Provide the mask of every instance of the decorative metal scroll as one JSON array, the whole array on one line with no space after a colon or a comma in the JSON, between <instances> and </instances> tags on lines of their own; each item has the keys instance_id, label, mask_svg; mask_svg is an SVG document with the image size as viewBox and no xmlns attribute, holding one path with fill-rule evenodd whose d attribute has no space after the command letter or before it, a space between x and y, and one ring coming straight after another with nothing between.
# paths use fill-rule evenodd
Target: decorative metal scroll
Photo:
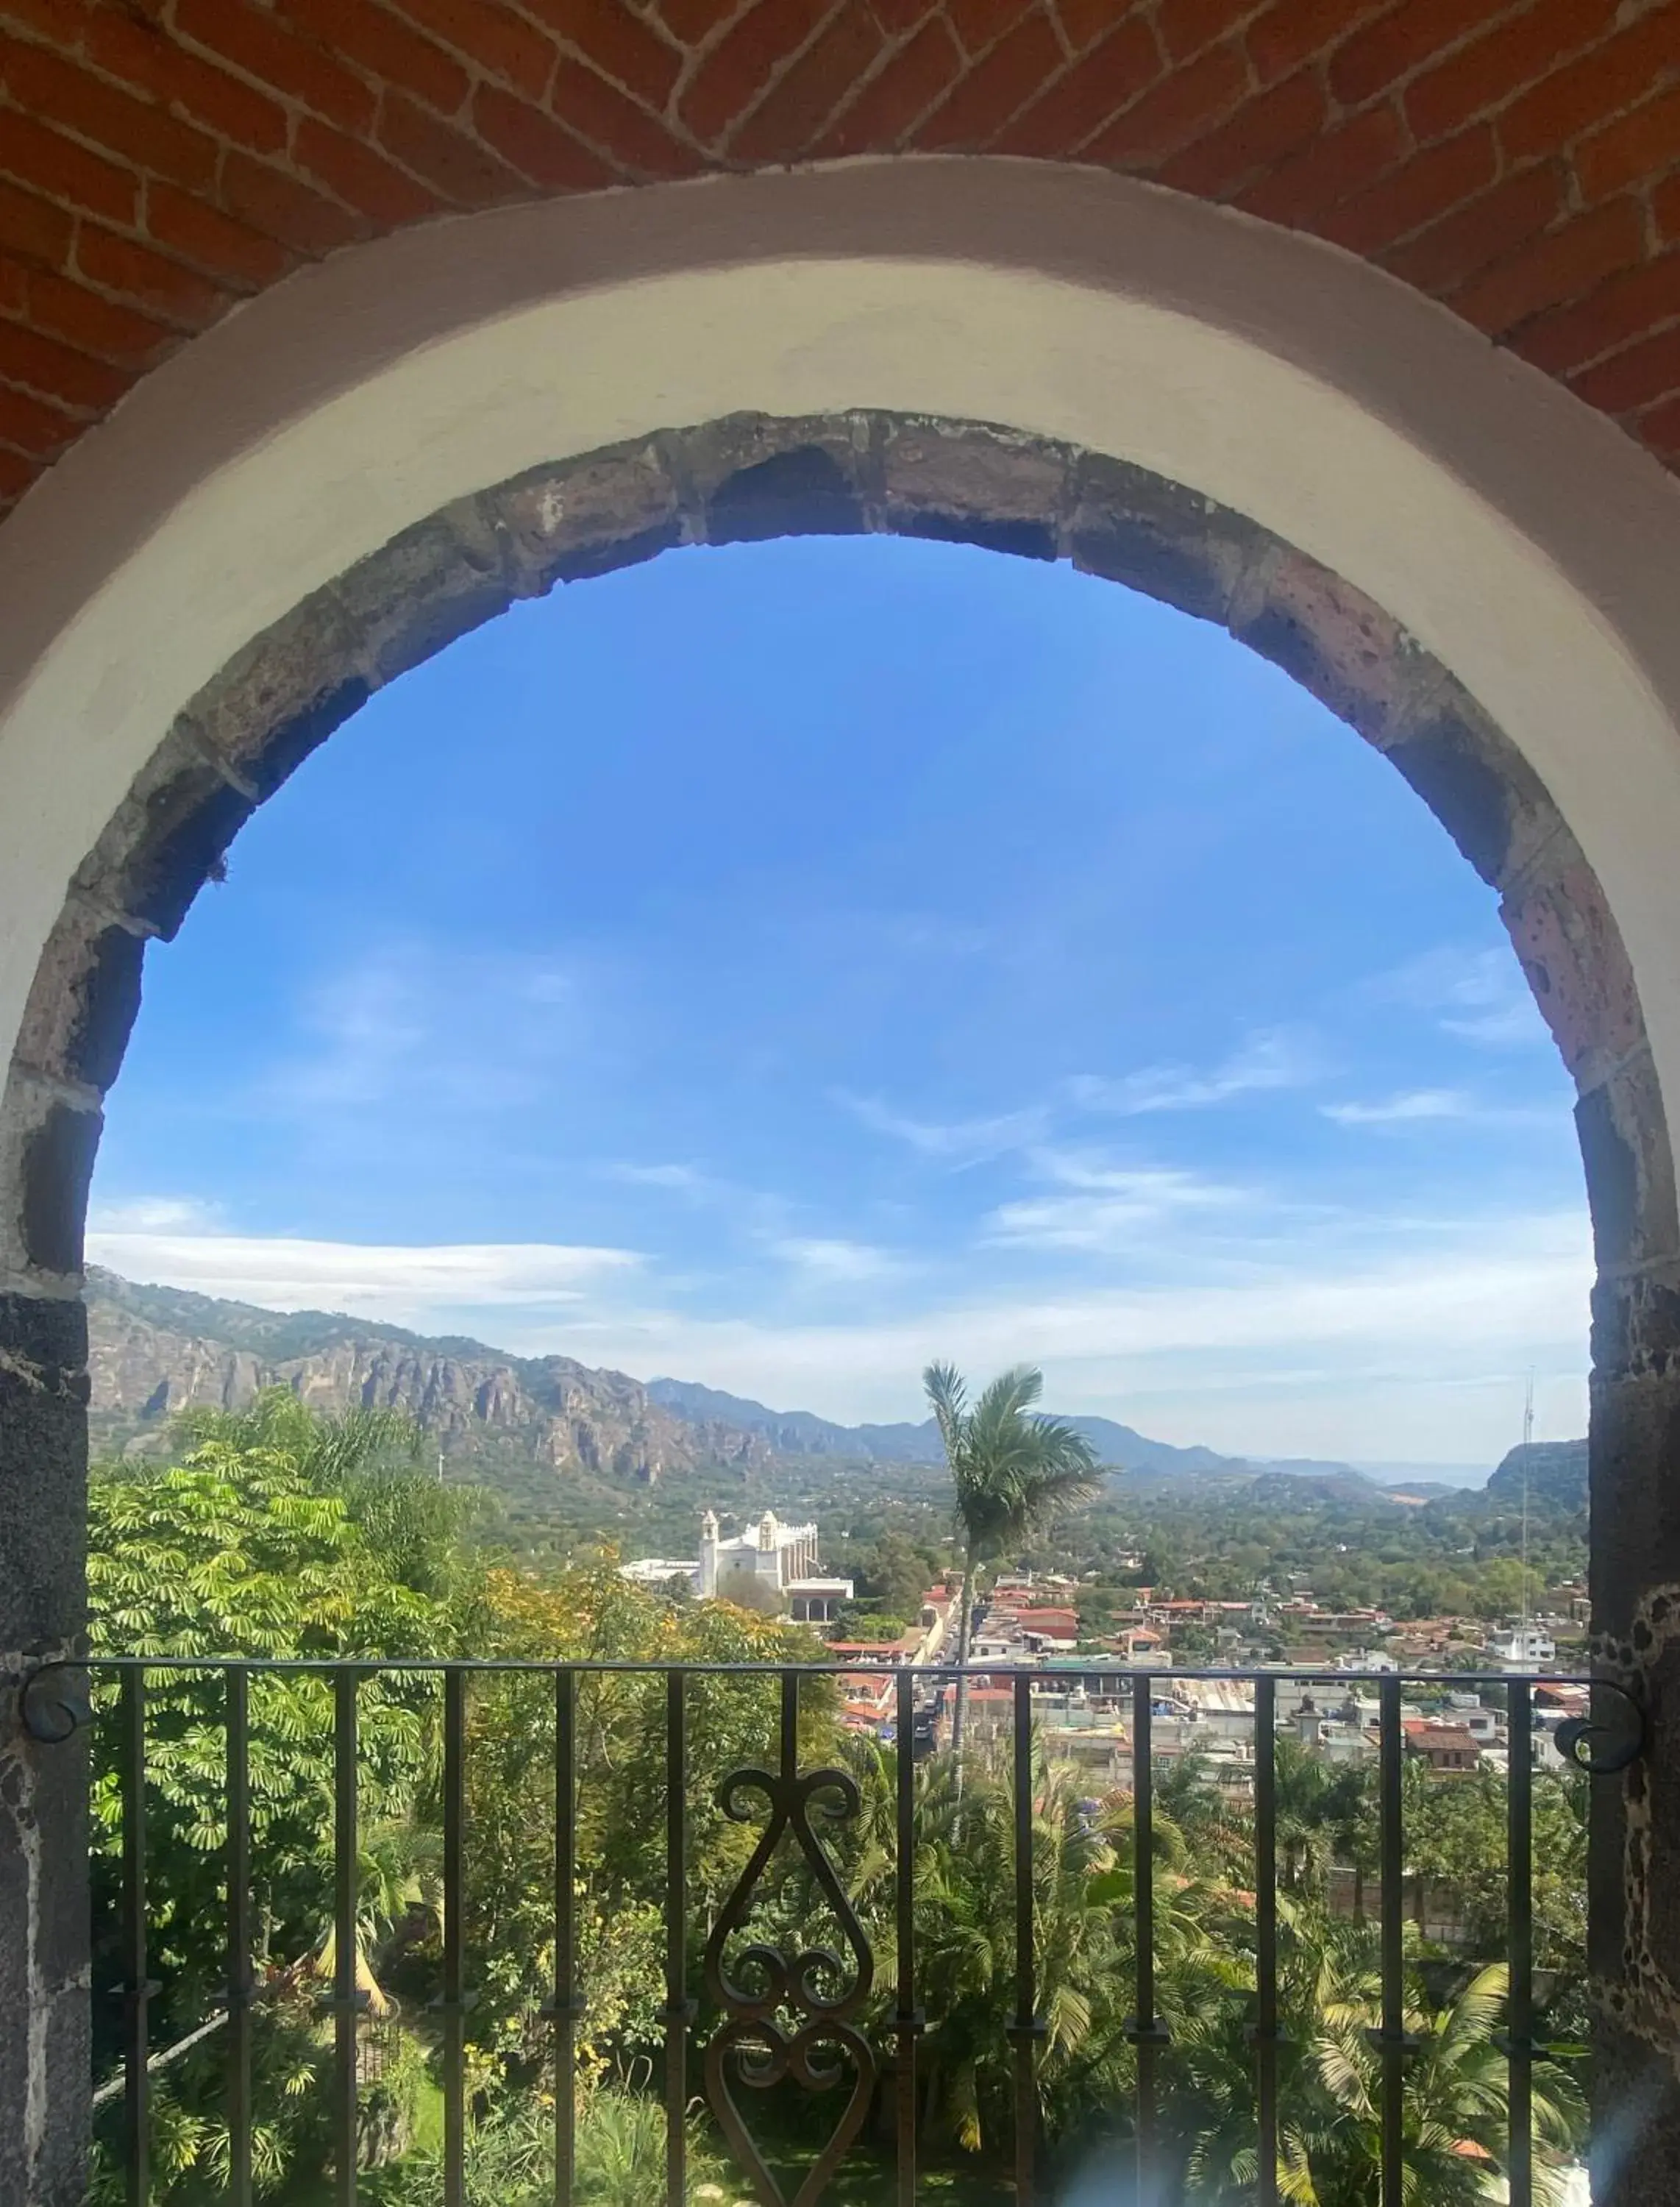
<instances>
[{"instance_id":1,"label":"decorative metal scroll","mask_svg":"<svg viewBox=\"0 0 1680 2207\"><path fill-rule=\"evenodd\" d=\"M1629 1690L1610 1680L1596 1679L1592 1684L1592 1712L1587 1718L1567 1720L1557 1727L1557 1743L1561 1753L1580 1767L1596 1776L1613 1775L1627 1768L1643 1754L1647 1743L1647 1724L1642 1707Z\"/></svg>"},{"instance_id":2,"label":"decorative metal scroll","mask_svg":"<svg viewBox=\"0 0 1680 2207\"><path fill-rule=\"evenodd\" d=\"M868 2043L850 2020L870 1991L875 1965L871 1950L810 1817L814 1807L831 1823L849 1820L860 1811L859 1790L847 1773L830 1767L804 1773L786 1766L779 1775L760 1767L743 1767L722 1781L717 1797L726 1814L739 1822L753 1819L750 1795L762 1795L770 1819L746 1868L717 1919L704 1956L705 1986L728 2018L708 2043L704 2066L708 2102L764 2207L814 2207L866 2120L877 2069ZM853 2087L829 2140L789 2203L757 2148L730 2088L731 2056L738 2080L752 2090L766 2090L787 2076L808 2090L826 2090L842 2082L848 2057L855 2073ZM791 1833L834 1911L851 1953L850 1960L830 1947L810 1947L791 1956L765 1943L744 1947L732 1965L757 1981L744 1984L732 1971L724 1948L750 1914L756 1887L785 1835ZM790 2028L777 2018L785 2009L803 2019ZM824 1996L823 1984L845 1988Z\"/></svg>"},{"instance_id":3,"label":"decorative metal scroll","mask_svg":"<svg viewBox=\"0 0 1680 2207\"><path fill-rule=\"evenodd\" d=\"M72 1660L50 1662L35 1668L24 1678L19 1689L19 1711L24 1730L31 1738L43 1744L63 1744L91 1721L92 1711L87 1674L83 1667Z\"/></svg>"}]
</instances>

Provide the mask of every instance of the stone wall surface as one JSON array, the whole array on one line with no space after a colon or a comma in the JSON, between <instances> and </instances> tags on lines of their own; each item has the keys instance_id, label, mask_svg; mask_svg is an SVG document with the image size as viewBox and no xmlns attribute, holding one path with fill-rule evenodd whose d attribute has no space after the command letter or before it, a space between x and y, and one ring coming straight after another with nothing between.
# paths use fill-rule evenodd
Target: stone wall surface
<instances>
[{"instance_id":1,"label":"stone wall surface","mask_svg":"<svg viewBox=\"0 0 1680 2207\"><path fill-rule=\"evenodd\" d=\"M70 2207L80 2200L88 2090L86 1757L81 1742L44 1746L30 1737L20 1720L19 1688L37 1667L77 1651L84 1612L87 1325L79 1301L0 1295L0 2200L28 2207Z\"/></svg>"}]
</instances>

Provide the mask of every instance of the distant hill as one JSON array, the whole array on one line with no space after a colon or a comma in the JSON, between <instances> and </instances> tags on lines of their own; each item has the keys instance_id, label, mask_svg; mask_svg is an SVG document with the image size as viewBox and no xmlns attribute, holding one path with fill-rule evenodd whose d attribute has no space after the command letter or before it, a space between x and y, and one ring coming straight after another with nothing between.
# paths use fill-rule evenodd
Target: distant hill
<instances>
[{"instance_id":1,"label":"distant hill","mask_svg":"<svg viewBox=\"0 0 1680 2207\"><path fill-rule=\"evenodd\" d=\"M685 1419L717 1421L763 1436L779 1453L792 1455L829 1455L852 1461L936 1462L941 1456L932 1421L846 1426L804 1411L783 1411L697 1383L661 1377L647 1383L649 1398Z\"/></svg>"},{"instance_id":2,"label":"distant hill","mask_svg":"<svg viewBox=\"0 0 1680 2207\"><path fill-rule=\"evenodd\" d=\"M1488 1495L1506 1507L1520 1506L1526 1470L1531 1504L1575 1513L1586 1510L1588 1505L1588 1444L1585 1438L1562 1442L1534 1442L1512 1448L1488 1479Z\"/></svg>"},{"instance_id":3,"label":"distant hill","mask_svg":"<svg viewBox=\"0 0 1680 2207\"><path fill-rule=\"evenodd\" d=\"M1073 1415L1067 1421L1092 1442L1105 1462L1128 1471L1178 1474L1209 1474L1251 1477L1259 1467L1250 1459L1223 1456L1201 1445L1181 1446L1154 1440L1122 1424L1098 1416Z\"/></svg>"},{"instance_id":4,"label":"distant hill","mask_svg":"<svg viewBox=\"0 0 1680 2207\"><path fill-rule=\"evenodd\" d=\"M659 1377L648 1384L651 1398L683 1415L710 1418L763 1434L780 1453L828 1454L858 1461L936 1463L942 1456L934 1421L845 1426L801 1411L785 1412L695 1383ZM1175 1445L1154 1440L1122 1424L1098 1416L1073 1415L1067 1421L1091 1441L1106 1466L1129 1471L1252 1477L1260 1467L1247 1459L1223 1456L1205 1447ZM1312 1468L1338 1475L1349 1475L1348 1465L1326 1463Z\"/></svg>"}]
</instances>

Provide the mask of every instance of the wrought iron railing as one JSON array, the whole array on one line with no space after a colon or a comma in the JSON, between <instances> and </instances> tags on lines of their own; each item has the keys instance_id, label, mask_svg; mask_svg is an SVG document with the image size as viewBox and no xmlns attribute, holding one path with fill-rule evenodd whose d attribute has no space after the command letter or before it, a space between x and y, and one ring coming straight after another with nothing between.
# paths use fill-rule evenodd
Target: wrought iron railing
<instances>
[{"instance_id":1,"label":"wrought iron railing","mask_svg":"<svg viewBox=\"0 0 1680 2207\"><path fill-rule=\"evenodd\" d=\"M252 1684L297 1672L332 1680L332 2093L336 2200L357 2200L360 2060L368 1996L358 1982L358 1713L369 1682L436 1677L441 1873L439 1995L430 2005L443 2106L442 2196L445 2207L466 2202L470 2108L467 2065L469 1702L487 1678L547 1677L553 1691L552 2027L554 2207L572 2207L576 2175L572 2079L587 1989L578 1982L578 1689L594 1676L663 1678L665 2187L669 2207L683 2207L695 2055L710 2114L763 2207L812 2207L863 2131L880 2077L892 2073L897 2207L913 2207L918 2188L917 2043L929 2024L918 2005L916 1900L918 1729L928 1747L928 1703L960 1675L954 1667L898 1667L891 1676L892 2008L876 2020L885 2056L861 2023L878 1960L812 1813L835 1825L859 1813L858 1779L843 1767L799 1767L799 1714L804 1682L836 1677L836 1667L687 1664L107 1659L38 1671L22 1690L23 1721L38 1741L64 1742L87 1723L112 1726L120 1845L121 2067L95 2096L122 2101L122 2180L131 2207L153 2200L151 1912L147 1851L148 1722L186 1678L222 1681L225 1983L218 2015L228 2144L224 2193L232 2207L253 2203L253 2017L260 1998L253 1947ZM1381 2019L1369 2036L1378 2056L1381 2207L1401 2207L1404 2174L1403 2087L1414 2042L1407 2035L1403 1696L1408 1688L1470 1690L1504 1707L1510 1749L1505 1837L1509 2187L1511 2207L1533 2207L1531 2088L1537 2058L1533 1895L1533 1732L1536 1686L1587 1683L1541 1675L1123 1669L1097 1660L1081 1671L1128 1706L1134 1977L1127 2037L1135 2051L1136 2198L1159 2198L1161 2062L1172 2041L1157 2002L1154 1700L1186 1679L1245 1684L1253 1690L1253 2069L1258 2207L1277 2207L1280 2124L1277 1736L1280 1691L1327 1683L1376 1693ZM716 1797L728 1817L765 1823L750 1860L709 1925L701 1972L709 2038L696 2046L702 2007L691 1983L691 1699L697 1678L775 1678L780 1708L774 1755L725 1775ZM998 1742L1013 1788L1013 2170L1017 2200L1032 2207L1042 2168L1036 2069L1044 2031L1034 1895L1035 1696L1068 1684L1068 1672L984 1665L972 1672L1011 1696ZM816 2090L842 2084L848 2066L854 2081L834 2131L789 2201L745 2119L734 2088L789 2079ZM744 1933L771 1857L795 1847L840 1927L843 1947L729 1947ZM1643 1719L1624 1691L1596 1682L1590 1714L1558 1729L1564 1755L1595 1774L1623 1769L1642 1751Z\"/></svg>"}]
</instances>

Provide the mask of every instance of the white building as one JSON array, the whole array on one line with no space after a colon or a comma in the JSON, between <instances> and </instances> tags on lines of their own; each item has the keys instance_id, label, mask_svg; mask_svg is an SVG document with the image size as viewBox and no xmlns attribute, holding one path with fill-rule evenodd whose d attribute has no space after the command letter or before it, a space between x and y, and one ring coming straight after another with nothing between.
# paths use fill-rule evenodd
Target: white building
<instances>
[{"instance_id":1,"label":"white building","mask_svg":"<svg viewBox=\"0 0 1680 2207\"><path fill-rule=\"evenodd\" d=\"M1485 1749L1505 1745L1509 1731L1505 1713L1485 1704L1479 1695L1468 1692L1449 1693L1440 1721L1462 1726Z\"/></svg>"},{"instance_id":2,"label":"white building","mask_svg":"<svg viewBox=\"0 0 1680 2207\"><path fill-rule=\"evenodd\" d=\"M853 1596L853 1581L818 1575L817 1531L816 1524L784 1525L768 1510L754 1527L730 1539L720 1538L716 1514L708 1508L702 1516L699 1558L693 1560L643 1558L619 1566L622 1576L649 1588L667 1585L673 1578L684 1578L701 1599L719 1599L768 1612L790 1614L796 1622L830 1623Z\"/></svg>"},{"instance_id":3,"label":"white building","mask_svg":"<svg viewBox=\"0 0 1680 2207\"><path fill-rule=\"evenodd\" d=\"M816 1524L784 1525L768 1510L754 1528L728 1540L720 1539L716 1513L708 1509L702 1516L698 1588L702 1597L742 1601L747 1606L780 1606L762 1598L784 1594L792 1583L815 1574L817 1565L817 1529Z\"/></svg>"},{"instance_id":4,"label":"white building","mask_svg":"<svg viewBox=\"0 0 1680 2207\"><path fill-rule=\"evenodd\" d=\"M1549 1669L1555 1664L1557 1650L1554 1638L1536 1625L1508 1627L1492 1635L1490 1651L1496 1661L1507 1669L1517 1672Z\"/></svg>"},{"instance_id":5,"label":"white building","mask_svg":"<svg viewBox=\"0 0 1680 2207\"><path fill-rule=\"evenodd\" d=\"M818 1576L794 1582L786 1588L790 1618L795 1623L830 1624L837 1620L843 1606L852 1601L854 1582L849 1579Z\"/></svg>"}]
</instances>

